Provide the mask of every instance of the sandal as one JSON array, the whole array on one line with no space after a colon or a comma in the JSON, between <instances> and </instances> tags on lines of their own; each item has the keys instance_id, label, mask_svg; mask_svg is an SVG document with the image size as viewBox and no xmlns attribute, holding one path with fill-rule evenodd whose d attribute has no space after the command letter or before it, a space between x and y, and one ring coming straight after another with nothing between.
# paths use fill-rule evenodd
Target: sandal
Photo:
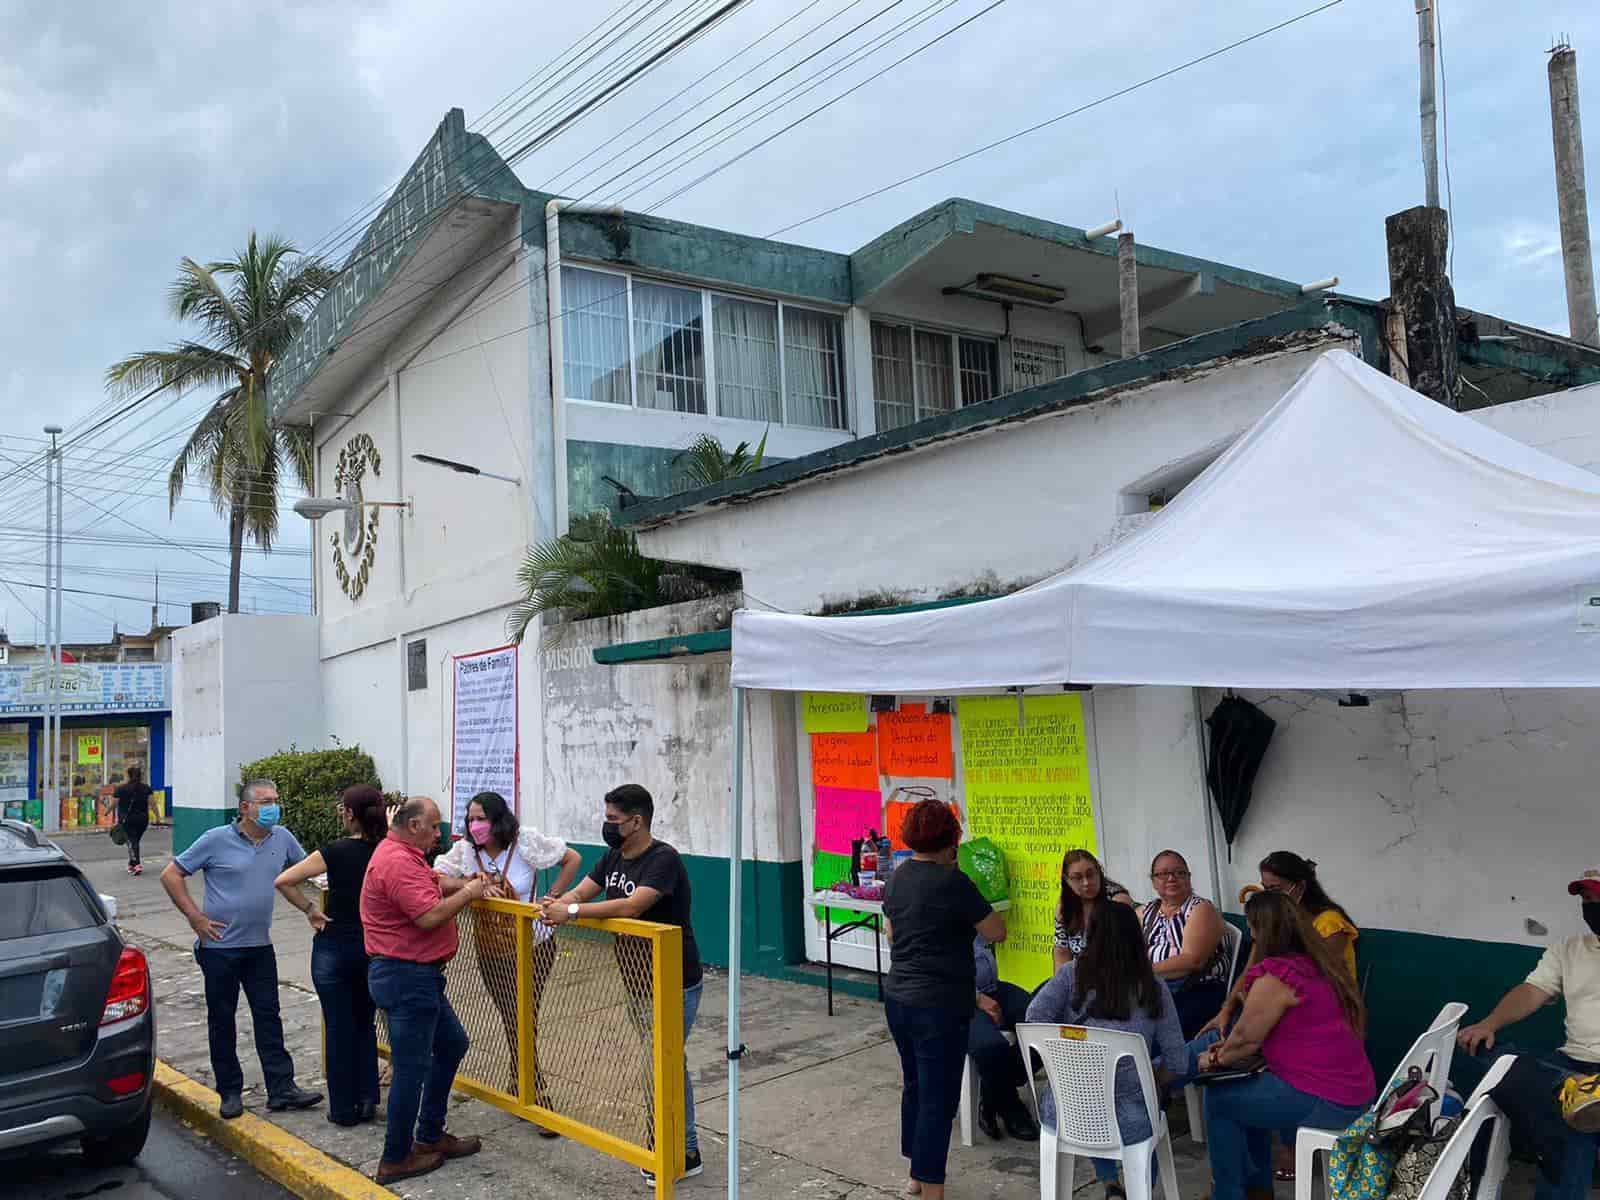
<instances>
[{"instance_id":1,"label":"sandal","mask_svg":"<svg viewBox=\"0 0 1600 1200\"><path fill-rule=\"evenodd\" d=\"M1285 1182L1294 1182L1296 1175L1294 1168L1276 1168L1273 1172L1273 1177L1276 1181Z\"/></svg>"}]
</instances>

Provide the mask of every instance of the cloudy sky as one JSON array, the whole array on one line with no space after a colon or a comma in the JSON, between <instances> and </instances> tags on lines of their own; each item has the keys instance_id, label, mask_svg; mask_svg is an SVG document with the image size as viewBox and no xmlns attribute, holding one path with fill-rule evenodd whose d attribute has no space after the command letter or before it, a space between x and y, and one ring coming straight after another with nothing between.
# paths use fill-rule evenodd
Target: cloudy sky
<instances>
[{"instance_id":1,"label":"cloudy sky","mask_svg":"<svg viewBox=\"0 0 1600 1200\"><path fill-rule=\"evenodd\" d=\"M179 257L228 257L255 227L319 248L399 176L450 106L510 148L547 122L569 89L602 76L646 29L717 6L715 0L635 0L618 8L483 0L253 4L0 1L0 406L0 612L14 640L34 638L42 575L40 428L50 420L79 431L107 411L100 379L110 361L179 336L162 303ZM1317 0L1133 0L1110 6L1022 0L751 0L739 13L517 168L525 183L711 224L762 235L1315 8ZM1340 275L1344 291L1377 298L1386 293L1383 216L1423 200L1418 154L1416 25L1410 0L1346 0L1289 28L993 151L788 232L786 239L847 251L937 200L956 194L1084 227L1119 212L1143 241L1297 280ZM1457 295L1465 305L1566 333L1554 205L1545 60L1558 34L1575 44L1591 129L1600 130L1600 8L1590 0L1441 0ZM183 619L179 602L225 596L225 531L198 490L167 515L165 469L206 396L150 402L82 443L68 467L67 529L100 538L141 538L140 547L78 541L67 549L67 636L86 639L147 626L158 572L165 619ZM307 527L289 513L277 551L247 556L246 606L269 612L307 608ZM494 107L600 23L620 37L560 87L500 125ZM858 50L865 57L688 162L725 122ZM678 196L673 192L830 98L865 80L849 97ZM717 125L687 132L726 103L811 54L816 56ZM586 173L745 71L753 73L605 169ZM976 19L897 67L889 64L972 16ZM661 146L670 150L614 183L615 172ZM630 132L621 132L685 87L687 93Z\"/></svg>"}]
</instances>

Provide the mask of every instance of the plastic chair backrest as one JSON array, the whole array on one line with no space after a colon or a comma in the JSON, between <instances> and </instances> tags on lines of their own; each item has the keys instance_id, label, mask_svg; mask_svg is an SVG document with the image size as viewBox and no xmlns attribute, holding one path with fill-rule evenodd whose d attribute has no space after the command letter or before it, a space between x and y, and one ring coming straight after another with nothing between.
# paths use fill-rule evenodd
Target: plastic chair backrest
<instances>
[{"instance_id":1,"label":"plastic chair backrest","mask_svg":"<svg viewBox=\"0 0 1600 1200\"><path fill-rule=\"evenodd\" d=\"M1135 1066L1153 1130L1160 1127L1154 1076L1145 1039L1139 1034L1085 1026L1027 1023L1016 1026L1019 1051L1027 1062L1031 1051L1043 1062L1057 1110L1056 1140L1087 1151L1118 1153L1123 1147L1115 1106L1117 1065L1128 1058ZM1037 1106L1038 1088L1030 1073L1030 1082Z\"/></svg>"},{"instance_id":2,"label":"plastic chair backrest","mask_svg":"<svg viewBox=\"0 0 1600 1200\"><path fill-rule=\"evenodd\" d=\"M1460 1022L1467 1012L1467 1006L1459 1002L1450 1002L1443 1007L1428 1030L1420 1036L1402 1059L1385 1087L1379 1094L1381 1099L1413 1067L1419 1067L1437 1094L1442 1098L1449 1083L1449 1075Z\"/></svg>"},{"instance_id":3,"label":"plastic chair backrest","mask_svg":"<svg viewBox=\"0 0 1600 1200\"><path fill-rule=\"evenodd\" d=\"M1495 1061L1470 1097L1461 1120L1446 1143L1418 1196L1418 1200L1447 1200L1452 1184L1466 1165L1474 1143L1483 1125L1490 1120L1503 1122L1507 1119L1488 1093L1503 1079L1515 1060L1515 1055L1505 1055ZM1488 1175L1494 1175L1502 1165L1491 1161L1487 1166ZM1503 1154L1507 1141L1505 1136L1497 1136L1495 1140Z\"/></svg>"},{"instance_id":4,"label":"plastic chair backrest","mask_svg":"<svg viewBox=\"0 0 1600 1200\"><path fill-rule=\"evenodd\" d=\"M1225 986L1231 989L1235 983L1239 957L1243 941L1243 936L1239 929L1224 919L1222 938L1227 954L1227 973L1225 979Z\"/></svg>"}]
</instances>

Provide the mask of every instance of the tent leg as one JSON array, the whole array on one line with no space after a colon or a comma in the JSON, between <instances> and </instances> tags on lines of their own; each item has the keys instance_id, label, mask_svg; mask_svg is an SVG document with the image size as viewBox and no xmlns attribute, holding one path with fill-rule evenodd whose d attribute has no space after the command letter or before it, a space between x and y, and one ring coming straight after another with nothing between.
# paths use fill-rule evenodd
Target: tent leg
<instances>
[{"instance_id":1,"label":"tent leg","mask_svg":"<svg viewBox=\"0 0 1600 1200\"><path fill-rule=\"evenodd\" d=\"M739 1075L742 1052L740 1013L742 850L742 825L745 725L745 690L734 686L732 690L733 716L732 720L733 764L727 831L730 863L727 1044L728 1086L727 1197L736 1200L739 1195L740 1107Z\"/></svg>"},{"instance_id":2,"label":"tent leg","mask_svg":"<svg viewBox=\"0 0 1600 1200\"><path fill-rule=\"evenodd\" d=\"M1199 790L1205 827L1206 841L1211 880L1211 898L1219 912L1227 911L1221 891L1220 875L1211 801L1206 776L1207 766L1205 740L1206 726L1204 720L1199 688L1191 688L1198 764L1200 773Z\"/></svg>"}]
</instances>

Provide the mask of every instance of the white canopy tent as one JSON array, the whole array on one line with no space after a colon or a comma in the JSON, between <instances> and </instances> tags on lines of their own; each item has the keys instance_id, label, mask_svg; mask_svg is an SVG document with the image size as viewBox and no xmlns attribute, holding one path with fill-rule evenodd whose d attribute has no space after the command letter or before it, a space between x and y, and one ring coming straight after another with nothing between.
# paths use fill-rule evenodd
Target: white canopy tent
<instances>
[{"instance_id":1,"label":"white canopy tent","mask_svg":"<svg viewBox=\"0 0 1600 1200\"><path fill-rule=\"evenodd\" d=\"M735 740L731 930L738 931L744 689L940 695L1069 684L1130 684L1351 691L1445 688L1593 687L1600 683L1600 476L1559 461L1409 390L1341 349L1323 355L1273 408L1145 527L1095 558L1004 598L952 608L845 619L740 611L734 615L732 640ZM738 984L736 935L730 967L730 1196L737 1196Z\"/></svg>"}]
</instances>

